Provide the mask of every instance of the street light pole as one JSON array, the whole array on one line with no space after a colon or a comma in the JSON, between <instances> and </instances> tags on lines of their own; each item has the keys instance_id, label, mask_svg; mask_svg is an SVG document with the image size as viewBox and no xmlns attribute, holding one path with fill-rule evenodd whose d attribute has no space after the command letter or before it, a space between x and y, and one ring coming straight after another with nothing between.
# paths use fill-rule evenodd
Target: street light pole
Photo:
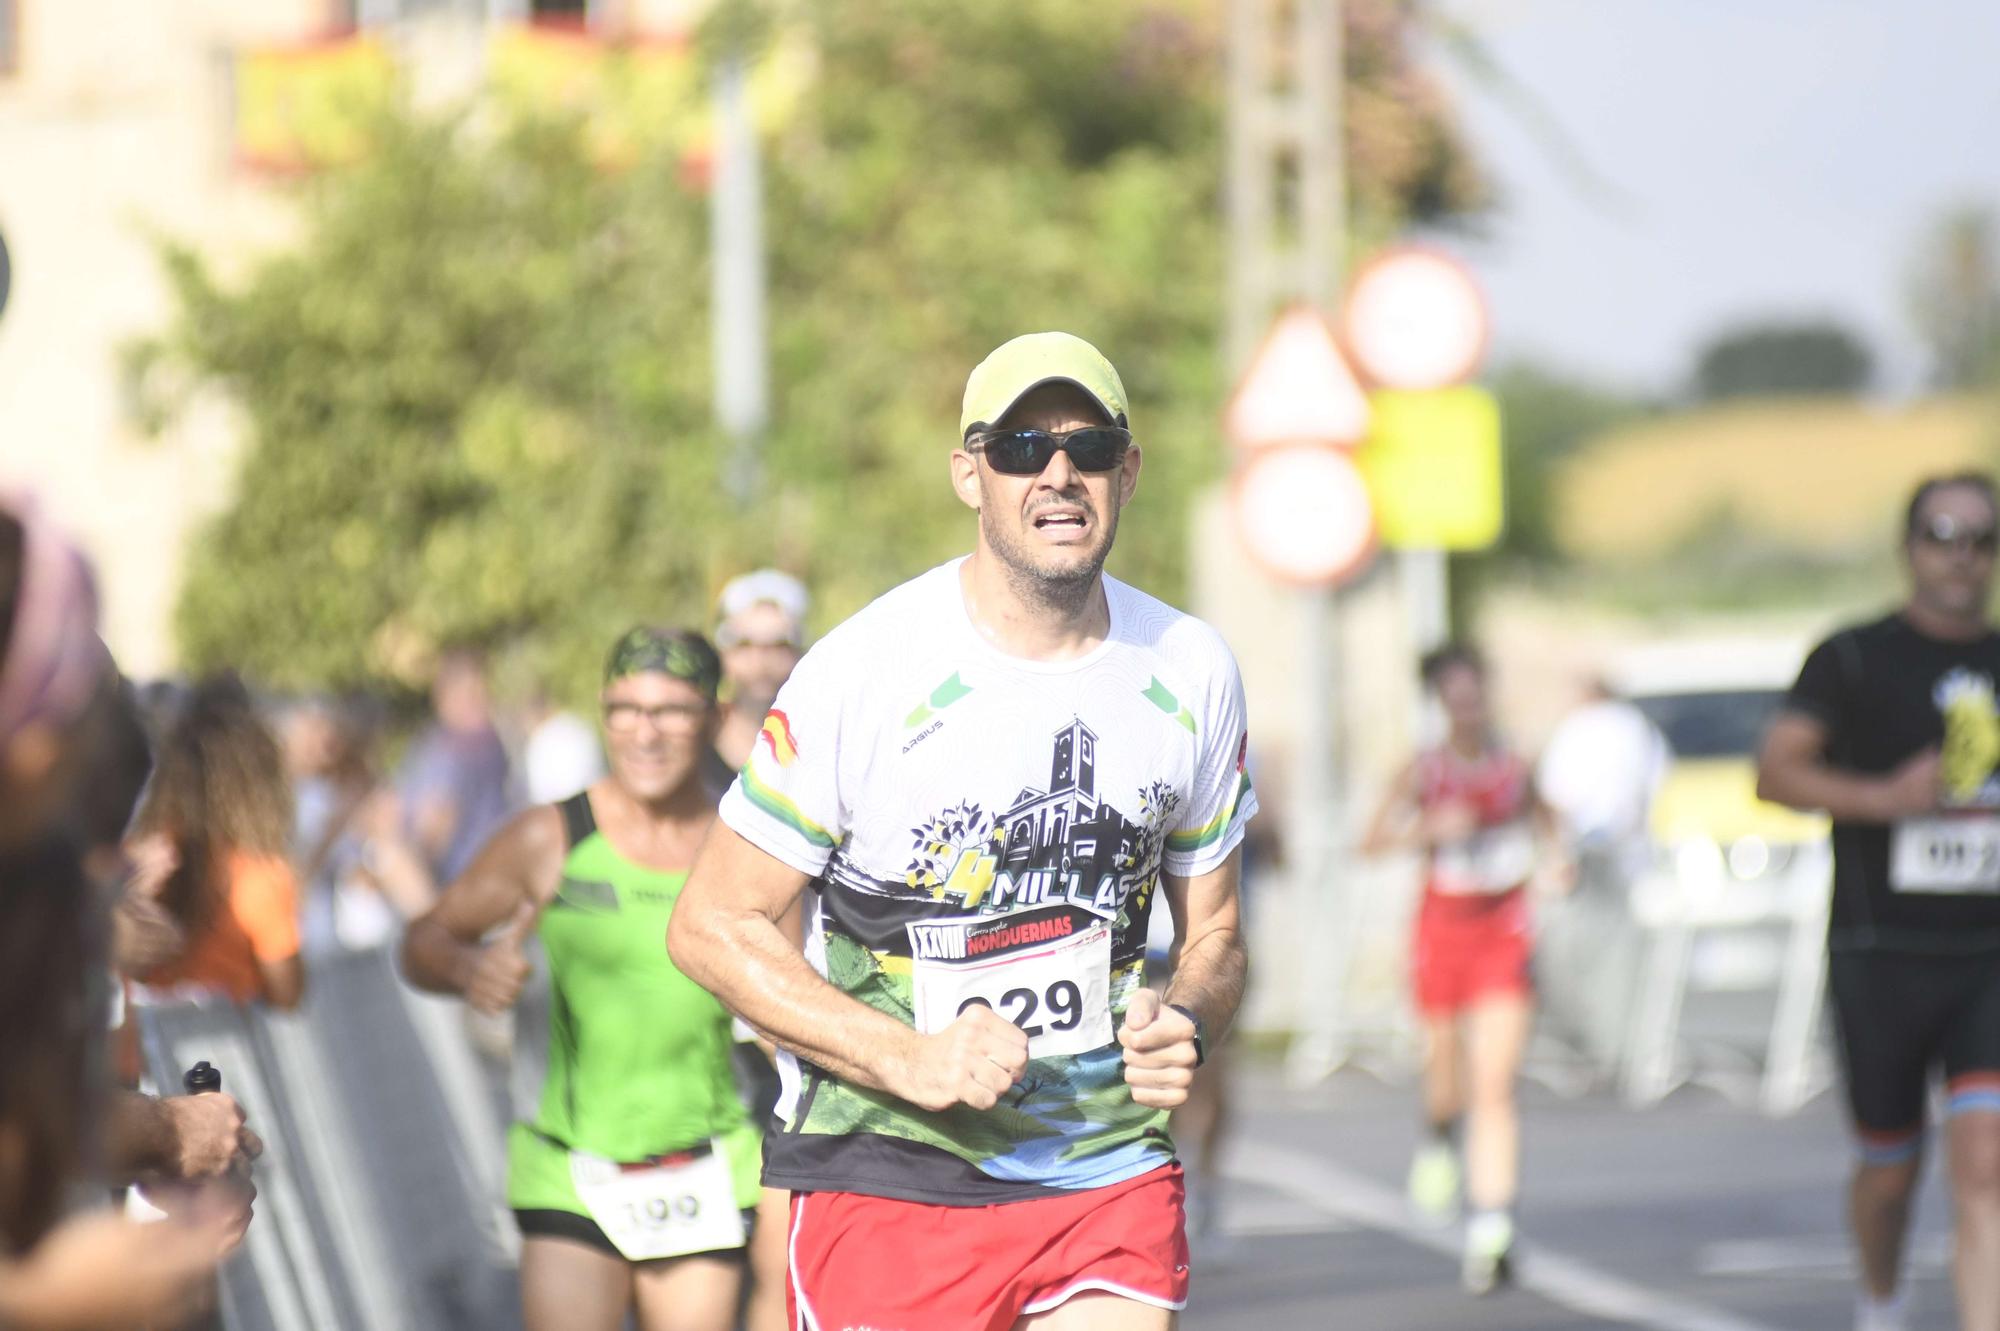
<instances>
[{"instance_id":1,"label":"street light pole","mask_svg":"<svg viewBox=\"0 0 2000 1331\"><path fill-rule=\"evenodd\" d=\"M765 315L765 266L758 145L749 102L746 58L739 47L721 58L715 77L716 162L711 197L712 338L716 420L732 444L724 475L727 488L739 504L749 504L760 486L759 441L770 420Z\"/></svg>"}]
</instances>

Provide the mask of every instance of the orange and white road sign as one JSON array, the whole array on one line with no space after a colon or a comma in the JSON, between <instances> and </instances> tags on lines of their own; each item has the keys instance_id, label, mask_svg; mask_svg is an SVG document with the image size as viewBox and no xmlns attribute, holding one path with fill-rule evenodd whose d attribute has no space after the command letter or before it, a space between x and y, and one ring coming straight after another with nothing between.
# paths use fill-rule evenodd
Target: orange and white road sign
<instances>
[{"instance_id":1,"label":"orange and white road sign","mask_svg":"<svg viewBox=\"0 0 2000 1331\"><path fill-rule=\"evenodd\" d=\"M1489 333L1486 301L1469 271L1457 260L1437 250L1404 245L1370 258L1354 275L1342 310L1341 329L1346 344L1360 369L1374 385L1387 389L1418 390L1445 388L1472 377L1484 357Z\"/></svg>"},{"instance_id":2,"label":"orange and white road sign","mask_svg":"<svg viewBox=\"0 0 2000 1331\"><path fill-rule=\"evenodd\" d=\"M1250 558L1274 578L1300 587L1332 586L1361 569L1375 549L1375 521L1367 486L1349 453L1331 446L1296 445L1266 449L1249 457L1236 476L1231 505L1239 540Z\"/></svg>"},{"instance_id":3,"label":"orange and white road sign","mask_svg":"<svg viewBox=\"0 0 2000 1331\"><path fill-rule=\"evenodd\" d=\"M1257 351L1225 410L1223 421L1225 437L1242 452L1299 444L1354 446L1366 436L1370 411L1367 397L1353 374L1326 319L1312 307L1297 304L1281 314Z\"/></svg>"}]
</instances>

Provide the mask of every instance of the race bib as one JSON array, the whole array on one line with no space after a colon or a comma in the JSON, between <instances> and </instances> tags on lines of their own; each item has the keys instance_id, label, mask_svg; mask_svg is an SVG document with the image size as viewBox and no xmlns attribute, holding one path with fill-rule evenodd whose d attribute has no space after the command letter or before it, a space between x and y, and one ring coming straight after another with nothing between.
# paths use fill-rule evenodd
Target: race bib
<instances>
[{"instance_id":1,"label":"race bib","mask_svg":"<svg viewBox=\"0 0 2000 1331\"><path fill-rule=\"evenodd\" d=\"M1534 871L1536 848L1532 830L1525 822L1517 821L1481 830L1460 844L1438 848L1434 858L1434 881L1439 891L1462 895L1493 894L1509 891L1526 883Z\"/></svg>"},{"instance_id":2,"label":"race bib","mask_svg":"<svg viewBox=\"0 0 2000 1331\"><path fill-rule=\"evenodd\" d=\"M1890 885L1896 892L1946 894L2000 894L2000 814L1984 812L1975 814L1907 819L1894 825L1891 842Z\"/></svg>"},{"instance_id":3,"label":"race bib","mask_svg":"<svg viewBox=\"0 0 2000 1331\"><path fill-rule=\"evenodd\" d=\"M640 1261L743 1247L746 1240L745 1224L736 1202L733 1175L718 1142L702 1154L642 1165L626 1165L580 1152L570 1152L571 1177L580 1201L600 1228L627 1260Z\"/></svg>"},{"instance_id":4,"label":"race bib","mask_svg":"<svg viewBox=\"0 0 2000 1331\"><path fill-rule=\"evenodd\" d=\"M1109 1045L1114 1039L1110 1003L1111 928L1109 922L1068 906L1003 916L980 916L927 921L906 925L912 948L912 989L916 1028L925 1034L938 1034L974 1004L984 1005L1015 1023L1028 1034L1030 1058L1078 1054Z\"/></svg>"}]
</instances>

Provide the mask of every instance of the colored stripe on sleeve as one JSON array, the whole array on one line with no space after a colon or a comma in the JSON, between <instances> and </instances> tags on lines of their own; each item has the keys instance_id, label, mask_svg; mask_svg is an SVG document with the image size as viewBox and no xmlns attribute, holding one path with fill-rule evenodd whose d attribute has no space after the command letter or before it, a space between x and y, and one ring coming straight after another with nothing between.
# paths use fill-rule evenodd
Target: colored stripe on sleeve
<instances>
[{"instance_id":1,"label":"colored stripe on sleeve","mask_svg":"<svg viewBox=\"0 0 2000 1331\"><path fill-rule=\"evenodd\" d=\"M837 839L822 826L810 818L787 796L761 782L756 775L753 764L742 769L739 775L741 789L755 807L786 825L815 846L831 849L837 845Z\"/></svg>"}]
</instances>

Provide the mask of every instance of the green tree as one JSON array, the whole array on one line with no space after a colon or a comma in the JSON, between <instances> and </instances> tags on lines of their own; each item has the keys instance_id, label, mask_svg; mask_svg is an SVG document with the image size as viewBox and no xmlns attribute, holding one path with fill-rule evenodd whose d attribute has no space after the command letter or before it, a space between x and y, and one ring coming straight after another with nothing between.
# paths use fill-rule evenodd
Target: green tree
<instances>
[{"instance_id":1,"label":"green tree","mask_svg":"<svg viewBox=\"0 0 2000 1331\"><path fill-rule=\"evenodd\" d=\"M1845 328L1830 322L1756 324L1730 331L1711 340L1700 352L1695 373L1695 396L1704 402L1745 395L1791 395L1858 394L1867 388L1873 373L1873 356L1860 338Z\"/></svg>"},{"instance_id":2,"label":"green tree","mask_svg":"<svg viewBox=\"0 0 2000 1331\"><path fill-rule=\"evenodd\" d=\"M1213 428L1220 400L1219 33L1206 7L1142 0L965 5L957 0L817 0L791 13L819 56L806 104L771 144L765 168L774 423L763 443L763 494L744 512L724 499L708 394L707 205L665 153L615 173L589 167L579 124L400 115L377 127L373 153L304 187L299 245L228 283L190 249L168 249L179 317L133 361L142 383L221 391L239 407L249 432L237 494L195 548L177 622L188 665L237 664L278 685L348 684L415 675L436 645L459 640L507 650L572 694L587 688L601 643L633 617L705 622L714 588L729 571L774 560L808 575L827 621L968 543L971 519L943 485L960 389L969 366L1004 337L1035 328L1066 327L1104 346L1125 375L1147 466L1113 563L1120 573L1171 598L1184 586L1188 496L1226 463ZM1396 0L1355 0L1361 43L1350 95L1379 101L1352 131L1365 207L1434 219L1476 203L1473 173L1434 94L1396 110L1380 89L1415 87Z\"/></svg>"},{"instance_id":3,"label":"green tree","mask_svg":"<svg viewBox=\"0 0 2000 1331\"><path fill-rule=\"evenodd\" d=\"M1996 250L1995 221L1991 210L1978 205L1952 208L1933 223L1912 267L1908 295L1910 314L1932 353L1932 380L1938 387L1949 390L1990 386L2000 374L2000 250Z\"/></svg>"}]
</instances>

